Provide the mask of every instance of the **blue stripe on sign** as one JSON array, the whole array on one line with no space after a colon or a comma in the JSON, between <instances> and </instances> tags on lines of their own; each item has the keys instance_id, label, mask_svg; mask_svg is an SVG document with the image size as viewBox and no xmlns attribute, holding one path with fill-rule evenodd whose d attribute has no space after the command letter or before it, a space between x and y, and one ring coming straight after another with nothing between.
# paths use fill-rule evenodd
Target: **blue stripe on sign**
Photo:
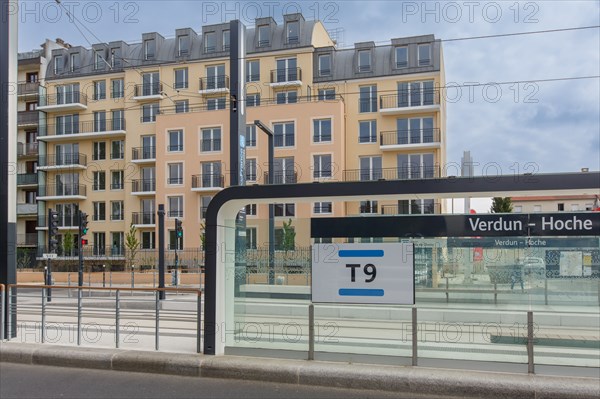
<instances>
[{"instance_id":1,"label":"blue stripe on sign","mask_svg":"<svg viewBox=\"0 0 600 399\"><path fill-rule=\"evenodd\" d=\"M380 297L384 296L384 290L382 289L354 289L343 288L339 289L339 295L342 296L365 296L376 297L374 296Z\"/></svg>"},{"instance_id":2,"label":"blue stripe on sign","mask_svg":"<svg viewBox=\"0 0 600 399\"><path fill-rule=\"evenodd\" d=\"M341 257L383 257L384 255L384 251L382 250L339 250L338 252L338 256Z\"/></svg>"}]
</instances>

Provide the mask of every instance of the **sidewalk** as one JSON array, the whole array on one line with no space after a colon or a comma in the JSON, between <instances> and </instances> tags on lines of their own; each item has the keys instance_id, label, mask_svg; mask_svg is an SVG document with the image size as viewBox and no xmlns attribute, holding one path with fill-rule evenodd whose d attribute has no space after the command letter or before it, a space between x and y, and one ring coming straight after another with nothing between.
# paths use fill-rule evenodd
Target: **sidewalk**
<instances>
[{"instance_id":1,"label":"sidewalk","mask_svg":"<svg viewBox=\"0 0 600 399\"><path fill-rule=\"evenodd\" d=\"M0 346L0 362L58 366L153 373L198 377L225 378L295 384L377 390L421 394L455 395L464 397L553 399L568 398L600 398L600 379L470 371L435 368L369 365L324 362L227 356L211 356L109 349L102 349L56 346L2 342Z\"/></svg>"}]
</instances>

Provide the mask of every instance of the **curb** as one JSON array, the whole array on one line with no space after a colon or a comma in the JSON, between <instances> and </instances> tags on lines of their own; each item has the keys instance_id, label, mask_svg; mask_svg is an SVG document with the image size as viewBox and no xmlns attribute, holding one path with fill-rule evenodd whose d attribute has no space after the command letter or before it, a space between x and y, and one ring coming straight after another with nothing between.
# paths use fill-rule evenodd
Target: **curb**
<instances>
[{"instance_id":1,"label":"curb","mask_svg":"<svg viewBox=\"0 0 600 399\"><path fill-rule=\"evenodd\" d=\"M211 356L171 353L42 345L1 342L0 347L0 362L151 373L198 377L235 379L306 385L424 394L463 396L461 397L556 399L579 399L600 397L600 379L589 378L545 376L414 367L353 364L313 361L229 356Z\"/></svg>"}]
</instances>

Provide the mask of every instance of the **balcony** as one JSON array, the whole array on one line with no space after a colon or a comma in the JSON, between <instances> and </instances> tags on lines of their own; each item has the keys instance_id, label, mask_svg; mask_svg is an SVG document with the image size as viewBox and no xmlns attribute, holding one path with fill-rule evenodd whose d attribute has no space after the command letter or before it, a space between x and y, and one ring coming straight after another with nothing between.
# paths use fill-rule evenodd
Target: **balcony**
<instances>
[{"instance_id":1,"label":"balcony","mask_svg":"<svg viewBox=\"0 0 600 399\"><path fill-rule=\"evenodd\" d=\"M36 158L38 155L38 144L37 142L29 143L23 143L19 142L18 144L17 142L17 156L19 159L22 158L30 158L28 157Z\"/></svg>"},{"instance_id":2,"label":"balcony","mask_svg":"<svg viewBox=\"0 0 600 399\"><path fill-rule=\"evenodd\" d=\"M132 180L132 195L144 196L151 195L155 195L156 191L156 179L141 179L137 180Z\"/></svg>"},{"instance_id":3,"label":"balcony","mask_svg":"<svg viewBox=\"0 0 600 399\"><path fill-rule=\"evenodd\" d=\"M38 185L37 173L25 173L23 174L17 174L17 187L36 186Z\"/></svg>"},{"instance_id":4,"label":"balcony","mask_svg":"<svg viewBox=\"0 0 600 399\"><path fill-rule=\"evenodd\" d=\"M434 149L440 148L440 128L428 128L426 129L398 130L394 131L383 131L380 135L380 147L382 151Z\"/></svg>"},{"instance_id":5,"label":"balcony","mask_svg":"<svg viewBox=\"0 0 600 399\"><path fill-rule=\"evenodd\" d=\"M273 184L294 184L298 182L297 175L296 171L291 171L287 172L274 172L273 177ZM264 184L269 184L269 176L268 172L264 172Z\"/></svg>"},{"instance_id":6,"label":"balcony","mask_svg":"<svg viewBox=\"0 0 600 399\"><path fill-rule=\"evenodd\" d=\"M154 163L156 160L156 146L147 146L145 147L140 147L132 148L132 162L137 164L148 163Z\"/></svg>"},{"instance_id":7,"label":"balcony","mask_svg":"<svg viewBox=\"0 0 600 399\"><path fill-rule=\"evenodd\" d=\"M37 170L82 170L87 169L87 157L85 154L77 153L65 153L61 154L56 154L40 155L38 158L38 163Z\"/></svg>"},{"instance_id":8,"label":"balcony","mask_svg":"<svg viewBox=\"0 0 600 399\"><path fill-rule=\"evenodd\" d=\"M78 111L87 109L87 94L76 91L63 93L40 96L39 104L36 110L48 112L57 112Z\"/></svg>"},{"instance_id":9,"label":"balcony","mask_svg":"<svg viewBox=\"0 0 600 399\"><path fill-rule=\"evenodd\" d=\"M380 113L387 115L395 115L419 113L426 113L435 112L440 110L440 91L432 89L422 89L409 92L410 91L400 91L396 94L390 95L384 95L380 96Z\"/></svg>"},{"instance_id":10,"label":"balcony","mask_svg":"<svg viewBox=\"0 0 600 399\"><path fill-rule=\"evenodd\" d=\"M155 212L143 212L139 213L132 213L132 224L137 228L154 228L156 225L156 216Z\"/></svg>"},{"instance_id":11,"label":"balcony","mask_svg":"<svg viewBox=\"0 0 600 399\"><path fill-rule=\"evenodd\" d=\"M39 122L39 113L36 109L32 111L19 111L17 117L17 127L21 128L38 126Z\"/></svg>"},{"instance_id":12,"label":"balcony","mask_svg":"<svg viewBox=\"0 0 600 399\"><path fill-rule=\"evenodd\" d=\"M219 75L219 76L200 78L199 83L199 93L205 95L229 93L229 76L223 75Z\"/></svg>"},{"instance_id":13,"label":"balcony","mask_svg":"<svg viewBox=\"0 0 600 399\"><path fill-rule=\"evenodd\" d=\"M126 135L125 124L125 119L121 119L109 120L104 119L93 121L83 121L76 124L51 124L39 127L38 134L38 140L48 142L75 141L87 139L114 138L124 137Z\"/></svg>"},{"instance_id":14,"label":"balcony","mask_svg":"<svg viewBox=\"0 0 600 399\"><path fill-rule=\"evenodd\" d=\"M17 245L20 246L37 246L37 242L38 234L36 233L26 233L22 234L17 234Z\"/></svg>"},{"instance_id":15,"label":"balcony","mask_svg":"<svg viewBox=\"0 0 600 399\"><path fill-rule=\"evenodd\" d=\"M369 181L392 180L424 179L429 178L436 178L440 176L439 166L411 166L404 167L389 168L373 169L369 169L343 170L343 177L344 181Z\"/></svg>"},{"instance_id":16,"label":"balcony","mask_svg":"<svg viewBox=\"0 0 600 399\"><path fill-rule=\"evenodd\" d=\"M22 82L18 83L17 90L18 99L29 100L29 99L33 100L37 99L39 94L39 90L40 82Z\"/></svg>"},{"instance_id":17,"label":"balcony","mask_svg":"<svg viewBox=\"0 0 600 399\"><path fill-rule=\"evenodd\" d=\"M224 186L224 176L221 174L202 174L192 176L192 191L197 192L202 192L217 191L221 190Z\"/></svg>"},{"instance_id":18,"label":"balcony","mask_svg":"<svg viewBox=\"0 0 600 399\"><path fill-rule=\"evenodd\" d=\"M133 100L139 101L143 101L158 100L162 99L163 86L162 83L156 82L158 83L144 84L139 84L134 86L134 95Z\"/></svg>"},{"instance_id":19,"label":"balcony","mask_svg":"<svg viewBox=\"0 0 600 399\"><path fill-rule=\"evenodd\" d=\"M85 185L73 184L57 184L59 183L48 186L39 186L38 191L37 200L84 200L87 198L86 187Z\"/></svg>"},{"instance_id":20,"label":"balcony","mask_svg":"<svg viewBox=\"0 0 600 399\"><path fill-rule=\"evenodd\" d=\"M20 204L17 204L17 215L20 216L33 216L37 215L37 204L35 203L24 203Z\"/></svg>"},{"instance_id":21,"label":"balcony","mask_svg":"<svg viewBox=\"0 0 600 399\"><path fill-rule=\"evenodd\" d=\"M271 78L270 85L272 87L293 87L302 86L302 72L301 68L280 68L282 69L271 70L270 77Z\"/></svg>"},{"instance_id":22,"label":"balcony","mask_svg":"<svg viewBox=\"0 0 600 399\"><path fill-rule=\"evenodd\" d=\"M408 200L406 200L404 205L383 205L381 208L381 215L411 215L434 214L441 214L441 203L436 202L422 206L420 202L413 201L409 204Z\"/></svg>"}]
</instances>

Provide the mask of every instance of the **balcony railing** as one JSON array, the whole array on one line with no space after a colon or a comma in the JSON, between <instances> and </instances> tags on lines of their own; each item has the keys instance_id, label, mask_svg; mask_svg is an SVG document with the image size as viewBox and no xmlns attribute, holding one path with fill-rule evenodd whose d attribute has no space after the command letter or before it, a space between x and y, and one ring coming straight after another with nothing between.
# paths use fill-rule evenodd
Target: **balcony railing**
<instances>
[{"instance_id":1,"label":"balcony railing","mask_svg":"<svg viewBox=\"0 0 600 399\"><path fill-rule=\"evenodd\" d=\"M424 129L398 130L394 131L383 131L380 135L380 146L397 145L422 144L433 143L440 143L440 128L426 128Z\"/></svg>"},{"instance_id":2,"label":"balcony railing","mask_svg":"<svg viewBox=\"0 0 600 399\"><path fill-rule=\"evenodd\" d=\"M377 98L375 97L370 97L366 98L360 98L358 99L359 105L359 112L363 113L370 112L377 112Z\"/></svg>"},{"instance_id":3,"label":"balcony railing","mask_svg":"<svg viewBox=\"0 0 600 399\"><path fill-rule=\"evenodd\" d=\"M54 136L69 135L89 133L98 133L110 131L125 131L125 118L120 119L107 119L92 121L83 121L76 124L69 123L51 124L40 126L38 131L39 136Z\"/></svg>"},{"instance_id":4,"label":"balcony railing","mask_svg":"<svg viewBox=\"0 0 600 399\"><path fill-rule=\"evenodd\" d=\"M273 177L273 184L293 184L297 183L297 173L294 171L287 172L274 172ZM264 172L264 183L269 185L269 176L268 172Z\"/></svg>"},{"instance_id":5,"label":"balcony railing","mask_svg":"<svg viewBox=\"0 0 600 399\"><path fill-rule=\"evenodd\" d=\"M49 197L86 196L86 186L78 184L56 184L48 186L38 186L38 197Z\"/></svg>"},{"instance_id":6,"label":"balcony railing","mask_svg":"<svg viewBox=\"0 0 600 399\"><path fill-rule=\"evenodd\" d=\"M26 157L37 156L38 154L38 142L35 142L31 143L17 143L17 156L20 157Z\"/></svg>"},{"instance_id":7,"label":"balcony railing","mask_svg":"<svg viewBox=\"0 0 600 399\"><path fill-rule=\"evenodd\" d=\"M27 126L38 125L39 123L39 112L35 110L31 111L19 111L17 115L17 125L20 126Z\"/></svg>"},{"instance_id":8,"label":"balcony railing","mask_svg":"<svg viewBox=\"0 0 600 399\"><path fill-rule=\"evenodd\" d=\"M441 214L441 204L437 202L430 204L425 204L423 207L419 200L419 202L413 200L409 205L408 200L405 205L383 205L381 208L381 214L386 215L406 215L413 214L411 215L430 214Z\"/></svg>"},{"instance_id":9,"label":"balcony railing","mask_svg":"<svg viewBox=\"0 0 600 399\"><path fill-rule=\"evenodd\" d=\"M167 216L170 218L183 218L183 210L170 210L167 212Z\"/></svg>"},{"instance_id":10,"label":"balcony railing","mask_svg":"<svg viewBox=\"0 0 600 399\"><path fill-rule=\"evenodd\" d=\"M163 91L163 85L159 81L155 83L139 84L134 86L134 97L138 97L155 96L160 95Z\"/></svg>"},{"instance_id":11,"label":"balcony railing","mask_svg":"<svg viewBox=\"0 0 600 399\"><path fill-rule=\"evenodd\" d=\"M37 204L35 203L19 203L21 204L17 204L17 215L36 215L37 213Z\"/></svg>"},{"instance_id":12,"label":"balcony railing","mask_svg":"<svg viewBox=\"0 0 600 399\"><path fill-rule=\"evenodd\" d=\"M78 104L87 105L87 98L86 94L78 91L73 91L69 92L57 94L49 94L41 96L40 95L39 104L40 107L44 106L55 106L73 104Z\"/></svg>"},{"instance_id":13,"label":"balcony railing","mask_svg":"<svg viewBox=\"0 0 600 399\"><path fill-rule=\"evenodd\" d=\"M427 106L436 105L440 103L440 93L439 89L421 89L419 90L405 91L407 90L400 91L396 94L380 96L380 109L406 108L408 107Z\"/></svg>"},{"instance_id":14,"label":"balcony railing","mask_svg":"<svg viewBox=\"0 0 600 399\"><path fill-rule=\"evenodd\" d=\"M148 146L144 147L140 147L132 148L132 160L152 160L156 159L156 147L154 146Z\"/></svg>"},{"instance_id":15,"label":"balcony railing","mask_svg":"<svg viewBox=\"0 0 600 399\"><path fill-rule=\"evenodd\" d=\"M38 182L37 177L37 173L26 173L24 174L17 174L17 184L18 186L25 185L36 185Z\"/></svg>"},{"instance_id":16,"label":"balcony railing","mask_svg":"<svg viewBox=\"0 0 600 399\"><path fill-rule=\"evenodd\" d=\"M132 224L137 225L154 225L156 222L156 216L155 212L135 212L137 213L132 213Z\"/></svg>"},{"instance_id":17,"label":"balcony railing","mask_svg":"<svg viewBox=\"0 0 600 399\"><path fill-rule=\"evenodd\" d=\"M18 90L18 96L22 96L26 95L28 96L33 95L37 95L39 94L39 90L40 82L22 82L18 84L17 92Z\"/></svg>"},{"instance_id":18,"label":"balcony railing","mask_svg":"<svg viewBox=\"0 0 600 399\"><path fill-rule=\"evenodd\" d=\"M202 91L210 90L229 89L229 76L225 75L219 75L217 76L200 78L199 83L199 90Z\"/></svg>"},{"instance_id":19,"label":"balcony railing","mask_svg":"<svg viewBox=\"0 0 600 399\"><path fill-rule=\"evenodd\" d=\"M283 68L272 70L270 75L271 77L271 83L281 83L298 81L302 81L302 71L300 67L296 68Z\"/></svg>"},{"instance_id":20,"label":"balcony railing","mask_svg":"<svg viewBox=\"0 0 600 399\"><path fill-rule=\"evenodd\" d=\"M156 191L156 180L154 179L141 179L137 180L133 180L132 183L132 192L152 192Z\"/></svg>"},{"instance_id":21,"label":"balcony railing","mask_svg":"<svg viewBox=\"0 0 600 399\"><path fill-rule=\"evenodd\" d=\"M23 234L17 234L17 245L37 245L37 233L25 233Z\"/></svg>"},{"instance_id":22,"label":"balcony railing","mask_svg":"<svg viewBox=\"0 0 600 399\"><path fill-rule=\"evenodd\" d=\"M79 165L83 166L87 166L87 158L86 154L78 153L63 153L61 154L57 154L39 155L38 160L38 167L47 167L70 166Z\"/></svg>"},{"instance_id":23,"label":"balcony railing","mask_svg":"<svg viewBox=\"0 0 600 399\"><path fill-rule=\"evenodd\" d=\"M344 170L343 175L344 181L367 181L390 180L403 180L429 178L436 178L440 176L439 170L439 166L411 166L392 168Z\"/></svg>"},{"instance_id":24,"label":"balcony railing","mask_svg":"<svg viewBox=\"0 0 600 399\"><path fill-rule=\"evenodd\" d=\"M224 175L220 174L202 174L198 175L192 175L192 189L211 188L224 188Z\"/></svg>"}]
</instances>

